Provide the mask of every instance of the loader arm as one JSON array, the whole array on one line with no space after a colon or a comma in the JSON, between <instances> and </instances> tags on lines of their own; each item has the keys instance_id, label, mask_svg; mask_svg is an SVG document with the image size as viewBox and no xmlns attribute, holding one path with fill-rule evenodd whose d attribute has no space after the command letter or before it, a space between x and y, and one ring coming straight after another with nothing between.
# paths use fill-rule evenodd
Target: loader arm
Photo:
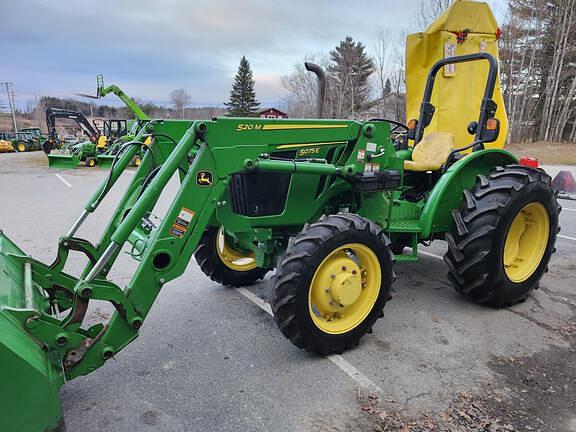
<instances>
[{"instance_id":1,"label":"loader arm","mask_svg":"<svg viewBox=\"0 0 576 432\"><path fill-rule=\"evenodd\" d=\"M97 80L98 85L97 88L97 98L104 97L111 93L115 94L134 114L137 120L150 120L149 116L143 112L139 106L127 95L116 85L111 85L104 87L102 75L98 75Z\"/></svg>"},{"instance_id":2,"label":"loader arm","mask_svg":"<svg viewBox=\"0 0 576 432\"><path fill-rule=\"evenodd\" d=\"M100 131L92 124L88 120L83 113L69 110L50 107L46 109L46 122L50 139L57 141L58 139L56 128L56 119L63 118L75 121L83 132L87 135L92 142L95 142L100 133Z\"/></svg>"}]
</instances>

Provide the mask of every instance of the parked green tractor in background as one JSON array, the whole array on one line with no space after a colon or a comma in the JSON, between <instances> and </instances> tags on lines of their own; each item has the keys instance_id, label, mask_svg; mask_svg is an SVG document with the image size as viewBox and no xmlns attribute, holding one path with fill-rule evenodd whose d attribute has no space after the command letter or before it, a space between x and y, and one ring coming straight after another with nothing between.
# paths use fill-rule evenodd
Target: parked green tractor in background
<instances>
[{"instance_id":1,"label":"parked green tractor in background","mask_svg":"<svg viewBox=\"0 0 576 432\"><path fill-rule=\"evenodd\" d=\"M69 110L50 107L46 109L46 122L49 136L42 146L43 150L48 155L49 167L56 168L74 168L83 161L87 167L92 167L96 165L96 156L98 152L98 148L106 147L107 137L101 134L100 130L86 118L84 114L80 112ZM78 143L63 143L57 132L56 123L56 119L66 119L74 121L87 139Z\"/></svg>"},{"instance_id":2,"label":"parked green tractor in background","mask_svg":"<svg viewBox=\"0 0 576 432\"><path fill-rule=\"evenodd\" d=\"M36 127L29 127L27 128L23 128L19 131L29 133L38 140L39 143L42 143L48 138L42 134L41 129L42 128Z\"/></svg>"},{"instance_id":3,"label":"parked green tractor in background","mask_svg":"<svg viewBox=\"0 0 576 432\"><path fill-rule=\"evenodd\" d=\"M417 261L419 244L442 238L449 244L445 259L455 290L473 302L504 308L523 300L537 287L554 250L560 210L546 172L518 165L515 157L503 149L485 147L499 138L499 108L492 98L497 80L497 61L485 52L440 60L430 70L418 119L405 125L379 118L367 121L219 118L208 121L176 120L151 120L116 155L109 175L96 191L70 230L60 239L55 261L48 265L32 258L1 233L0 238L0 361L0 414L5 430L34 431L55 428L61 420L57 391L66 381L95 371L135 338L162 287L183 274L193 255L206 275L223 284L237 286L253 283L275 269L271 303L278 329L296 346L324 355L342 352L356 345L382 315L394 278L394 261ZM437 72L448 64L471 63L489 65L479 113L469 111L471 142L455 142L452 131L426 133L436 113L431 98ZM153 140L102 236L94 245L76 235L86 218L97 209L147 139ZM124 288L106 278L125 244L139 264L130 282ZM172 176L179 175L180 187L159 225L149 217ZM90 302L110 302L116 310L109 322L83 327ZM64 272L69 251L84 252L88 263L79 278Z\"/></svg>"},{"instance_id":4,"label":"parked green tractor in background","mask_svg":"<svg viewBox=\"0 0 576 432\"><path fill-rule=\"evenodd\" d=\"M10 141L12 145L13 151L19 152L23 152L36 151L41 149L41 142L39 138L35 135L31 133L24 130L17 132L0 132L0 140Z\"/></svg>"},{"instance_id":5,"label":"parked green tractor in background","mask_svg":"<svg viewBox=\"0 0 576 432\"><path fill-rule=\"evenodd\" d=\"M86 167L100 166L102 168L109 168L112 164L119 149L126 143L133 139L149 118L132 99L127 96L120 88L114 85L104 87L103 75L97 75L97 92L95 96L78 93L79 96L98 99L110 93L117 95L134 114L137 120L111 119L105 120L97 119L90 123L83 113L53 108L48 108L46 112L46 121L50 133L50 137L43 146L44 150L48 156L50 167L59 168L75 168L83 160ZM67 118L75 121L89 140L71 145L58 146L59 140L56 131L55 118ZM139 167L143 155L143 149L134 156L130 166ZM53 148L58 148L58 152L52 152Z\"/></svg>"}]
</instances>

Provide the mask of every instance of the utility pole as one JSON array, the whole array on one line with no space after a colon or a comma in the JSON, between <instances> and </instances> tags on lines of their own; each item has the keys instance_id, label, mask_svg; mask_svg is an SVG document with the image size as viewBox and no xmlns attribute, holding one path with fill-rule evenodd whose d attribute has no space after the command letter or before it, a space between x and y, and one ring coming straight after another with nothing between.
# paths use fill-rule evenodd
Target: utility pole
<instances>
[{"instance_id":1,"label":"utility pole","mask_svg":"<svg viewBox=\"0 0 576 432\"><path fill-rule=\"evenodd\" d=\"M6 92L11 112L13 123L14 132L18 132L16 123L15 112L13 94L11 95L10 88L13 84L10 82L2 82L0 85L4 85L6 88Z\"/></svg>"}]
</instances>

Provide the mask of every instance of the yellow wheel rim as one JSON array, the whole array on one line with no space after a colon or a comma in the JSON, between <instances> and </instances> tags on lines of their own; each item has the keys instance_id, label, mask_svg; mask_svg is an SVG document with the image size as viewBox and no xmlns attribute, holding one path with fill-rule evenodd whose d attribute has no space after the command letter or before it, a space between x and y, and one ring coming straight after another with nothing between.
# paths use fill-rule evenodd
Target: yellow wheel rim
<instances>
[{"instance_id":1,"label":"yellow wheel rim","mask_svg":"<svg viewBox=\"0 0 576 432\"><path fill-rule=\"evenodd\" d=\"M507 233L504 249L503 260L505 272L509 280L515 283L520 283L525 281L535 272L539 265L545 252L548 243L550 222L548 213L543 204L536 202L532 202L523 207L514 219Z\"/></svg>"},{"instance_id":2,"label":"yellow wheel rim","mask_svg":"<svg viewBox=\"0 0 576 432\"><path fill-rule=\"evenodd\" d=\"M317 327L325 333L334 334L341 334L351 331L363 322L373 308L379 295L382 277L380 263L375 253L368 247L362 244L350 243L339 247L331 252L316 269L309 292L309 311L313 321Z\"/></svg>"},{"instance_id":3,"label":"yellow wheel rim","mask_svg":"<svg viewBox=\"0 0 576 432\"><path fill-rule=\"evenodd\" d=\"M141 163L141 160L138 156L135 160L134 166L135 165L137 167L139 167Z\"/></svg>"},{"instance_id":4,"label":"yellow wheel rim","mask_svg":"<svg viewBox=\"0 0 576 432\"><path fill-rule=\"evenodd\" d=\"M22 143L21 142L18 146L19 153L20 152L24 152L26 149L25 145Z\"/></svg>"},{"instance_id":5,"label":"yellow wheel rim","mask_svg":"<svg viewBox=\"0 0 576 432\"><path fill-rule=\"evenodd\" d=\"M89 166L92 167L95 165L95 162L92 158L89 162Z\"/></svg>"},{"instance_id":6,"label":"yellow wheel rim","mask_svg":"<svg viewBox=\"0 0 576 432\"><path fill-rule=\"evenodd\" d=\"M218 231L216 238L216 248L218 255L223 263L228 267L233 270L242 272L251 270L257 267L253 252L244 252L238 251L230 247L226 241L222 227Z\"/></svg>"}]
</instances>

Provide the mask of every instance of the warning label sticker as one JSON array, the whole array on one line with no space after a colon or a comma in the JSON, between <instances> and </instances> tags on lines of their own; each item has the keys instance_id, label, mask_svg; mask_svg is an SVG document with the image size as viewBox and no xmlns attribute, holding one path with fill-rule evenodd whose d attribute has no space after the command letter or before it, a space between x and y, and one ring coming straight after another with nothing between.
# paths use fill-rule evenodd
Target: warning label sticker
<instances>
[{"instance_id":1,"label":"warning label sticker","mask_svg":"<svg viewBox=\"0 0 576 432\"><path fill-rule=\"evenodd\" d=\"M178 238L182 238L186 232L192 220L195 215L195 212L186 208L182 208L180 212L170 230L169 234Z\"/></svg>"},{"instance_id":2,"label":"warning label sticker","mask_svg":"<svg viewBox=\"0 0 576 432\"><path fill-rule=\"evenodd\" d=\"M178 238L182 238L186 231L186 228L183 227L176 224L175 224L171 227L170 232L170 234Z\"/></svg>"},{"instance_id":3,"label":"warning label sticker","mask_svg":"<svg viewBox=\"0 0 576 432\"><path fill-rule=\"evenodd\" d=\"M185 228L187 228L195 214L195 212L191 210L184 208L182 208L177 218L175 223Z\"/></svg>"}]
</instances>

